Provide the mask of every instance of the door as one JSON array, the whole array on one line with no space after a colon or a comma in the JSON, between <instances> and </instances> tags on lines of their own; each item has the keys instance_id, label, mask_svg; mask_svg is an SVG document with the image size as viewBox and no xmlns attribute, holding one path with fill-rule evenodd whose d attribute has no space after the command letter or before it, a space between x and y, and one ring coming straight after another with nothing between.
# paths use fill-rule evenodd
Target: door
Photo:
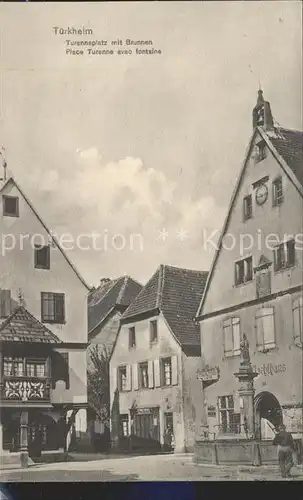
<instances>
[{"instance_id":1,"label":"door","mask_svg":"<svg viewBox=\"0 0 303 500\"><path fill-rule=\"evenodd\" d=\"M156 446L160 444L159 419L159 408L145 408L143 409L138 409L134 417L134 436L138 438L138 445L147 446Z\"/></svg>"}]
</instances>

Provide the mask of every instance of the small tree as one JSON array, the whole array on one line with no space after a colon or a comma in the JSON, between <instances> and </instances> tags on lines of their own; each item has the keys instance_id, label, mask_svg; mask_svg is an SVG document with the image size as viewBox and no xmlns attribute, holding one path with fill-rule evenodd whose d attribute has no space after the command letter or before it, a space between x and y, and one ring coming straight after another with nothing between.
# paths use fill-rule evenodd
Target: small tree
<instances>
[{"instance_id":1,"label":"small tree","mask_svg":"<svg viewBox=\"0 0 303 500\"><path fill-rule=\"evenodd\" d=\"M109 429L110 413L110 401L109 378L109 364L110 350L104 345L96 345L98 344L91 346L89 354L90 356L90 361L88 365L87 390L88 390L88 402L90 407L95 413L99 420Z\"/></svg>"}]
</instances>

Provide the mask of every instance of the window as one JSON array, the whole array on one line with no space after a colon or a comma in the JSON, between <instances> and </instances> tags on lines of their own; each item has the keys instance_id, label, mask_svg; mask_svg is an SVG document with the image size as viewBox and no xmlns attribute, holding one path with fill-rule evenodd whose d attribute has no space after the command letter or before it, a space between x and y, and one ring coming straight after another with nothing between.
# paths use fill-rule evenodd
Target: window
<instances>
[{"instance_id":1,"label":"window","mask_svg":"<svg viewBox=\"0 0 303 500\"><path fill-rule=\"evenodd\" d=\"M156 342L158 338L157 321L155 320L151 321L150 322L150 341L151 343Z\"/></svg>"},{"instance_id":2,"label":"window","mask_svg":"<svg viewBox=\"0 0 303 500\"><path fill-rule=\"evenodd\" d=\"M21 377L25 376L30 377L46 377L46 362L42 361L28 360L24 358L19 358L5 357L3 364L3 372L4 376L12 376Z\"/></svg>"},{"instance_id":3,"label":"window","mask_svg":"<svg viewBox=\"0 0 303 500\"><path fill-rule=\"evenodd\" d=\"M129 348L132 348L136 346L136 342L135 327L130 327L129 330Z\"/></svg>"},{"instance_id":4,"label":"window","mask_svg":"<svg viewBox=\"0 0 303 500\"><path fill-rule=\"evenodd\" d=\"M60 293L48 293L42 292L41 295L42 317L42 321L48 323L64 323L65 317L65 313L64 294Z\"/></svg>"},{"instance_id":5,"label":"window","mask_svg":"<svg viewBox=\"0 0 303 500\"><path fill-rule=\"evenodd\" d=\"M120 417L120 430L121 436L126 437L130 436L129 435L129 419L128 414L121 414Z\"/></svg>"},{"instance_id":6,"label":"window","mask_svg":"<svg viewBox=\"0 0 303 500\"><path fill-rule=\"evenodd\" d=\"M252 195L248 195L244 197L243 202L243 214L244 220L250 219L252 216Z\"/></svg>"},{"instance_id":7,"label":"window","mask_svg":"<svg viewBox=\"0 0 303 500\"><path fill-rule=\"evenodd\" d=\"M142 388L148 388L148 363L146 362L144 362L139 364L139 387Z\"/></svg>"},{"instance_id":8,"label":"window","mask_svg":"<svg viewBox=\"0 0 303 500\"><path fill-rule=\"evenodd\" d=\"M280 244L274 248L274 270L279 271L291 267L295 265L295 240L289 240Z\"/></svg>"},{"instance_id":9,"label":"window","mask_svg":"<svg viewBox=\"0 0 303 500\"><path fill-rule=\"evenodd\" d=\"M122 392L127 390L127 371L126 366L122 366L118 368L119 374L119 390L122 391Z\"/></svg>"},{"instance_id":10,"label":"window","mask_svg":"<svg viewBox=\"0 0 303 500\"><path fill-rule=\"evenodd\" d=\"M45 363L41 363L31 361L26 363L26 375L29 377L35 377L40 378L45 377Z\"/></svg>"},{"instance_id":11,"label":"window","mask_svg":"<svg viewBox=\"0 0 303 500\"><path fill-rule=\"evenodd\" d=\"M24 375L24 360L21 358L4 358L3 367L4 376L13 376L20 377Z\"/></svg>"},{"instance_id":12,"label":"window","mask_svg":"<svg viewBox=\"0 0 303 500\"><path fill-rule=\"evenodd\" d=\"M255 159L256 163L262 161L266 156L266 145L264 141L260 141L256 146L256 154Z\"/></svg>"},{"instance_id":13,"label":"window","mask_svg":"<svg viewBox=\"0 0 303 500\"><path fill-rule=\"evenodd\" d=\"M278 177L278 178L274 180L272 184L273 190L273 206L278 206L282 204L284 199L283 194L283 188L282 177Z\"/></svg>"},{"instance_id":14,"label":"window","mask_svg":"<svg viewBox=\"0 0 303 500\"><path fill-rule=\"evenodd\" d=\"M19 198L17 197L3 195L3 215L5 216L18 217L19 215Z\"/></svg>"},{"instance_id":15,"label":"window","mask_svg":"<svg viewBox=\"0 0 303 500\"><path fill-rule=\"evenodd\" d=\"M258 311L256 315L257 344L258 350L263 351L275 347L275 336L274 313L274 308L270 307L271 308L263 308Z\"/></svg>"},{"instance_id":16,"label":"window","mask_svg":"<svg viewBox=\"0 0 303 500\"><path fill-rule=\"evenodd\" d=\"M45 246L35 245L34 256L34 264L35 268L40 269L50 269L50 248L49 246Z\"/></svg>"},{"instance_id":17,"label":"window","mask_svg":"<svg viewBox=\"0 0 303 500\"><path fill-rule=\"evenodd\" d=\"M240 354L240 319L235 317L236 318L230 318L226 319L223 323L224 350L225 356L235 356Z\"/></svg>"},{"instance_id":18,"label":"window","mask_svg":"<svg viewBox=\"0 0 303 500\"><path fill-rule=\"evenodd\" d=\"M162 376L162 384L160 384L164 386L168 386L172 385L172 365L171 358L164 358L161 360Z\"/></svg>"},{"instance_id":19,"label":"window","mask_svg":"<svg viewBox=\"0 0 303 500\"><path fill-rule=\"evenodd\" d=\"M240 260L235 263L235 285L239 285L248 282L252 280L252 257L247 257L247 258Z\"/></svg>"},{"instance_id":20,"label":"window","mask_svg":"<svg viewBox=\"0 0 303 500\"><path fill-rule=\"evenodd\" d=\"M293 302L293 310L294 332L294 339L296 344L302 344L303 342L303 297L300 297Z\"/></svg>"},{"instance_id":21,"label":"window","mask_svg":"<svg viewBox=\"0 0 303 500\"><path fill-rule=\"evenodd\" d=\"M234 399L232 395L227 396L221 396L218 398L219 414L220 423L219 428L221 433L227 433L240 434L240 414L234 412Z\"/></svg>"}]
</instances>

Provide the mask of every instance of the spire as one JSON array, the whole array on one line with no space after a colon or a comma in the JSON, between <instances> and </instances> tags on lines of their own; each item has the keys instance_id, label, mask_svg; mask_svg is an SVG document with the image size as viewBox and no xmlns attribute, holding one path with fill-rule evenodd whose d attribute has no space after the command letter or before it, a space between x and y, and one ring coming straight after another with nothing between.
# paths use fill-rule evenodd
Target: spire
<instances>
[{"instance_id":1,"label":"spire","mask_svg":"<svg viewBox=\"0 0 303 500\"><path fill-rule=\"evenodd\" d=\"M269 102L264 100L262 88L259 88L257 102L253 110L253 128L259 126L263 127L265 131L272 130L274 126L273 119Z\"/></svg>"}]
</instances>

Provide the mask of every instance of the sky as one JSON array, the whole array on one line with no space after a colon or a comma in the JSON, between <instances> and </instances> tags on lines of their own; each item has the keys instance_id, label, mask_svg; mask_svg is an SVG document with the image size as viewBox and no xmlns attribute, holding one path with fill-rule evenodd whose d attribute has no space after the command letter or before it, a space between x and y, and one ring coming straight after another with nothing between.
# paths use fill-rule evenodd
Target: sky
<instances>
[{"instance_id":1,"label":"sky","mask_svg":"<svg viewBox=\"0 0 303 500\"><path fill-rule=\"evenodd\" d=\"M0 146L4 147L9 171L16 179L48 226L57 236L70 235L69 243L61 239L69 256L89 285L97 285L101 278L128 274L144 284L161 263L204 271L210 269L215 247L206 238L218 239L235 182L240 170L252 132L252 111L260 84L278 123L287 128L302 129L302 15L300 2L267 1L219 2L9 3L0 3ZM161 54L145 55L128 54L96 55L66 55L66 40L106 40L109 48L111 40L151 40L154 45L136 47L161 50ZM93 35L56 35L53 27L72 27L93 29Z\"/></svg>"}]
</instances>

